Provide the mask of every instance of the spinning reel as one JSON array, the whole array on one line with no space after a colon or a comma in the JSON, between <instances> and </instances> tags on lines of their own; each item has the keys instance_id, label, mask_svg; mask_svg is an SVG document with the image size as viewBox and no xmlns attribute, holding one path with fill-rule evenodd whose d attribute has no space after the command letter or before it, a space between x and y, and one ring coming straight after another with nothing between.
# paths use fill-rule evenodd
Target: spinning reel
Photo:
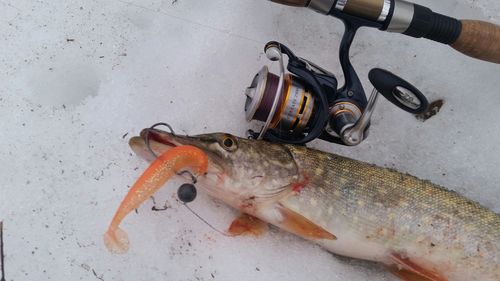
<instances>
[{"instance_id":1,"label":"spinning reel","mask_svg":"<svg viewBox=\"0 0 500 281\"><path fill-rule=\"evenodd\" d=\"M345 78L345 85L337 90L337 78L328 71L305 59L298 57L286 46L278 42L269 42L265 47L266 56L272 61L279 61L280 74L276 75L270 72L267 66L263 67L256 75L246 92L247 99L245 105L245 109L247 121L257 120L264 123L260 132L249 131L250 137L258 139L265 139L270 141L294 144L304 144L318 138L334 143L352 146L358 145L367 137L371 118L379 94L381 94L398 107L412 114L420 114L427 110L428 102L425 96L416 88L404 80L385 70L375 68L370 71L369 78L375 88L368 101L358 76L349 61L348 52L355 31L350 35L344 36L341 48L341 63ZM287 69L290 73L285 73L283 54L288 57Z\"/></svg>"},{"instance_id":2,"label":"spinning reel","mask_svg":"<svg viewBox=\"0 0 500 281\"><path fill-rule=\"evenodd\" d=\"M333 74L305 59L295 56L289 48L278 42L269 42L265 47L266 56L272 61L280 61L280 75L271 74L266 66L257 74L246 92L247 100L245 106L247 121L257 120L265 123L260 132L249 131L250 137L277 142L296 144L304 144L318 138L331 142L353 146L359 144L367 137L371 118L378 96L381 94L398 107L413 114L421 114L427 110L428 102L424 95L412 85L388 71L380 69L372 69L368 76L375 89L367 101L363 87L349 59L349 50L357 31L361 27L370 27L392 32L400 33L417 38L425 38L452 46L456 50L472 57L500 64L500 39L500 26L480 21L460 20L434 12L429 8L401 0L270 0L277 3L291 6L308 7L320 13L341 19L345 26L345 30L340 47L340 61L346 84L337 90L337 79ZM285 73L283 54L288 57L287 69L290 73Z\"/></svg>"}]
</instances>

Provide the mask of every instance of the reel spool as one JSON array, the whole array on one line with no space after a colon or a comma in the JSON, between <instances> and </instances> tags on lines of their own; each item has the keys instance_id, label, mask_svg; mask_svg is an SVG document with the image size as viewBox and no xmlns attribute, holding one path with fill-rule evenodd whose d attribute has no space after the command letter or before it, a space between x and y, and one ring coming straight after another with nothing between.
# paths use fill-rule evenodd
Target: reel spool
<instances>
[{"instance_id":1,"label":"reel spool","mask_svg":"<svg viewBox=\"0 0 500 281\"><path fill-rule=\"evenodd\" d=\"M264 122L264 125L259 133L250 132L251 137L259 139L296 144L304 144L317 138L321 135L328 120L328 105L327 96L323 92L323 86L336 90L337 80L333 75L316 66L311 66L308 61L298 58L283 44L276 42L269 42L265 47L266 56L272 61L278 61L280 69L280 74L276 75L270 72L268 67L264 66L255 76L245 93L247 98L245 105L246 118L249 122L253 120ZM287 54L288 60L287 68L291 73L285 73L283 54ZM321 71L324 73L319 73L313 70ZM322 82L317 81L322 77Z\"/></svg>"},{"instance_id":2,"label":"reel spool","mask_svg":"<svg viewBox=\"0 0 500 281\"><path fill-rule=\"evenodd\" d=\"M279 76L269 72L268 66L264 66L256 75L251 84L246 91L247 100L245 106L246 117L247 121L257 120L265 123L270 118L269 129L279 129L293 134L297 134L303 132L307 128L314 110L314 105L315 101L313 96L298 79L290 74L285 74L283 89L279 92ZM271 117L272 107L276 100L277 104L275 112Z\"/></svg>"}]
</instances>

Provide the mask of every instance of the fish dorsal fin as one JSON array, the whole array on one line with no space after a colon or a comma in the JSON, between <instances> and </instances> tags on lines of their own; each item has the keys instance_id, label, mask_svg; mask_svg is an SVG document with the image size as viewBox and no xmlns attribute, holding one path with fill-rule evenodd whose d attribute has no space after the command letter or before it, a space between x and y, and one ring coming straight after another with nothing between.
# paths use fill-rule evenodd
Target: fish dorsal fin
<instances>
[{"instance_id":1,"label":"fish dorsal fin","mask_svg":"<svg viewBox=\"0 0 500 281\"><path fill-rule=\"evenodd\" d=\"M227 232L232 236L245 235L249 234L257 236L264 234L267 229L267 223L257 218L247 214L241 213L232 223Z\"/></svg>"},{"instance_id":2,"label":"fish dorsal fin","mask_svg":"<svg viewBox=\"0 0 500 281\"><path fill-rule=\"evenodd\" d=\"M338 238L333 234L332 234L320 226L319 226L303 216L291 210L280 204L279 203L277 208L281 215L282 221L280 227L290 232L302 237L306 239L318 239L335 240Z\"/></svg>"},{"instance_id":3,"label":"fish dorsal fin","mask_svg":"<svg viewBox=\"0 0 500 281\"><path fill-rule=\"evenodd\" d=\"M403 258L399 253L394 253L390 255L392 262L395 262L396 266L390 268L390 271L395 275L400 278L404 281L448 281L447 279L441 276L433 270L422 267L412 261L408 258Z\"/></svg>"}]
</instances>

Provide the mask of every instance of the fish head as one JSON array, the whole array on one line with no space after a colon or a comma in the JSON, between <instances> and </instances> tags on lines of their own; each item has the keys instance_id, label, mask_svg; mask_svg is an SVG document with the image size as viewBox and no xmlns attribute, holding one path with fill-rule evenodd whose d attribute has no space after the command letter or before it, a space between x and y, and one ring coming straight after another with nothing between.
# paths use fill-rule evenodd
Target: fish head
<instances>
[{"instance_id":1,"label":"fish head","mask_svg":"<svg viewBox=\"0 0 500 281\"><path fill-rule=\"evenodd\" d=\"M197 185L210 195L236 208L241 209L248 213L252 213L252 209L259 205L278 200L292 192L290 186L300 180L298 168L291 153L286 146L262 141L241 138L225 133L216 133L188 136L174 134L155 129L146 129L142 131L141 136L132 138L129 143L135 153L145 159L151 161L155 159L153 153L159 155L176 146L190 145L198 148L205 152L209 160L207 173L198 177Z\"/></svg>"}]
</instances>

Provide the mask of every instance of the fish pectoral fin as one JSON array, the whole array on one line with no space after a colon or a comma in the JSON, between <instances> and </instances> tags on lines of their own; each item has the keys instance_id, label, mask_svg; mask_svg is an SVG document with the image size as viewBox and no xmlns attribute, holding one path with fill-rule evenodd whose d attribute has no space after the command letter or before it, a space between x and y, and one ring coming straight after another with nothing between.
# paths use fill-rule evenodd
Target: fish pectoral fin
<instances>
[{"instance_id":1,"label":"fish pectoral fin","mask_svg":"<svg viewBox=\"0 0 500 281\"><path fill-rule=\"evenodd\" d=\"M441 276L433 270L422 267L412 261L408 258L403 258L399 253L394 253L390 255L391 260L395 263L395 266L390 267L389 269L393 274L399 278L404 281L448 281L447 279Z\"/></svg>"},{"instance_id":2,"label":"fish pectoral fin","mask_svg":"<svg viewBox=\"0 0 500 281\"><path fill-rule=\"evenodd\" d=\"M243 213L235 219L232 223L227 232L233 236L246 235L251 234L249 235L259 236L265 233L267 229L267 223L253 216Z\"/></svg>"},{"instance_id":3,"label":"fish pectoral fin","mask_svg":"<svg viewBox=\"0 0 500 281\"><path fill-rule=\"evenodd\" d=\"M299 193L301 189L307 186L309 182L309 177L304 175L298 179L294 176L292 176L285 181L289 183L273 189L264 189L260 190L258 194L255 194L255 200L260 203L265 203L270 201L275 202L280 200L280 199L295 193Z\"/></svg>"},{"instance_id":4,"label":"fish pectoral fin","mask_svg":"<svg viewBox=\"0 0 500 281\"><path fill-rule=\"evenodd\" d=\"M308 219L292 210L291 210L280 204L279 204L277 208L280 213L282 218L281 227L286 230L290 232L306 239L317 239L336 240L337 237L320 226L319 226Z\"/></svg>"}]
</instances>

